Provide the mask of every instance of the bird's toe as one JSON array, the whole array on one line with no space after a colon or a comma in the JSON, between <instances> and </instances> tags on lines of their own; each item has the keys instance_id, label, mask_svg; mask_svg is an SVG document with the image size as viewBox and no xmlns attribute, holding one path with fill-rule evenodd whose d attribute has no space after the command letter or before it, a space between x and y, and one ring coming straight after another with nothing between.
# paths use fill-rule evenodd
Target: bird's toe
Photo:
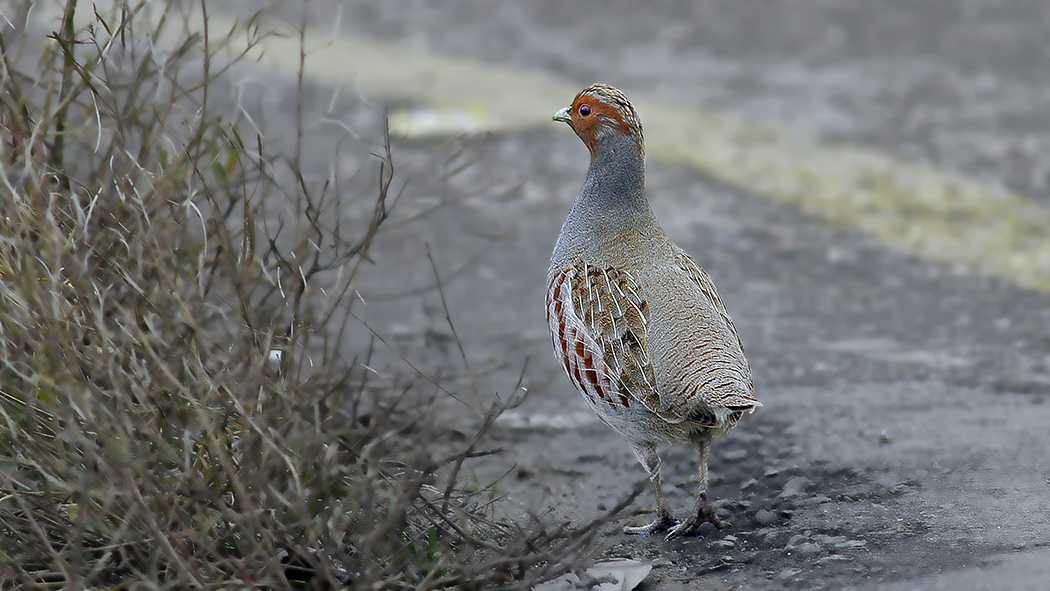
<instances>
[{"instance_id":1,"label":"bird's toe","mask_svg":"<svg viewBox=\"0 0 1050 591\"><path fill-rule=\"evenodd\" d=\"M732 525L728 522L721 519L712 513L705 513L696 515L689 519L680 523L669 531L664 541L670 541L680 537L695 536L703 523L710 523L716 528L721 530Z\"/></svg>"},{"instance_id":2,"label":"bird's toe","mask_svg":"<svg viewBox=\"0 0 1050 591\"><path fill-rule=\"evenodd\" d=\"M661 533L681 526L678 520L669 513L660 513L652 523L642 526L625 526L623 530L625 534L634 535L650 536L657 533Z\"/></svg>"}]
</instances>

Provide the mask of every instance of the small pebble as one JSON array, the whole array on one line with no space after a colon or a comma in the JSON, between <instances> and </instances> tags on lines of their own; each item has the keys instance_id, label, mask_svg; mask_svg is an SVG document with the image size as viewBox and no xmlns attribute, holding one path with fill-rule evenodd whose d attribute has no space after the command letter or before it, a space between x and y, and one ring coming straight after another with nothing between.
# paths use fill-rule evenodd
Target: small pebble
<instances>
[{"instance_id":1,"label":"small pebble","mask_svg":"<svg viewBox=\"0 0 1050 591\"><path fill-rule=\"evenodd\" d=\"M720 454L721 458L727 461L732 462L742 460L746 457L748 453L746 449L742 449L738 450L728 451Z\"/></svg>"},{"instance_id":2,"label":"small pebble","mask_svg":"<svg viewBox=\"0 0 1050 591\"><path fill-rule=\"evenodd\" d=\"M754 478L752 478L746 482L740 487L739 491L745 491L757 485L758 481ZM1050 479L1048 479L1048 483L1050 483Z\"/></svg>"},{"instance_id":3,"label":"small pebble","mask_svg":"<svg viewBox=\"0 0 1050 591\"><path fill-rule=\"evenodd\" d=\"M880 432L878 439L879 444L888 444L892 442L892 439L886 430Z\"/></svg>"},{"instance_id":4,"label":"small pebble","mask_svg":"<svg viewBox=\"0 0 1050 591\"><path fill-rule=\"evenodd\" d=\"M799 554L806 555L813 555L818 554L822 552L822 548L818 544L811 542L807 542L798 546L796 550Z\"/></svg>"},{"instance_id":5,"label":"small pebble","mask_svg":"<svg viewBox=\"0 0 1050 591\"><path fill-rule=\"evenodd\" d=\"M762 509L755 513L755 520L759 525L764 526L768 526L776 522L777 518L775 514L770 511Z\"/></svg>"},{"instance_id":6,"label":"small pebble","mask_svg":"<svg viewBox=\"0 0 1050 591\"><path fill-rule=\"evenodd\" d=\"M829 502L832 500L828 497L823 495L819 495L802 500L799 504L804 507L813 506Z\"/></svg>"},{"instance_id":7,"label":"small pebble","mask_svg":"<svg viewBox=\"0 0 1050 591\"><path fill-rule=\"evenodd\" d=\"M709 546L712 550L724 550L736 547L736 542L726 539L717 540L710 543Z\"/></svg>"},{"instance_id":8,"label":"small pebble","mask_svg":"<svg viewBox=\"0 0 1050 591\"><path fill-rule=\"evenodd\" d=\"M782 491L778 496L781 498L797 496L802 495L806 489L810 488L814 484L811 480L803 476L796 476L791 478L786 482Z\"/></svg>"},{"instance_id":9,"label":"small pebble","mask_svg":"<svg viewBox=\"0 0 1050 591\"><path fill-rule=\"evenodd\" d=\"M760 535L766 543L771 545L776 543L776 538L779 537L782 532L779 528L766 528L761 531Z\"/></svg>"},{"instance_id":10,"label":"small pebble","mask_svg":"<svg viewBox=\"0 0 1050 591\"><path fill-rule=\"evenodd\" d=\"M717 512L737 506L737 501L734 499L720 499L711 503L711 507Z\"/></svg>"}]
</instances>

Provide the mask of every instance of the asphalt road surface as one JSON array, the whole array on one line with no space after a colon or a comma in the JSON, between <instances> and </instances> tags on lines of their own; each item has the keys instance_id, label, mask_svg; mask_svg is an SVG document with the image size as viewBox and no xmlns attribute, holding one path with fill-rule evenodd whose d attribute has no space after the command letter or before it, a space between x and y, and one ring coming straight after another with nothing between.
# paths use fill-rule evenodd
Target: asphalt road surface
<instances>
[{"instance_id":1,"label":"asphalt road surface","mask_svg":"<svg viewBox=\"0 0 1050 591\"><path fill-rule=\"evenodd\" d=\"M380 112L391 109L405 129L394 154L405 189L393 227L380 238L361 286L369 325L429 372L453 375L462 365L436 292L427 247L444 279L447 305L484 397L511 390L527 358L528 401L502 420L496 438L509 452L476 468L483 477L516 467L499 486L511 513L541 512L581 521L602 513L646 477L625 443L594 418L553 359L542 311L545 276L552 245L588 165L587 150L567 127L548 120L586 84L612 83L636 100L650 147L646 181L653 206L668 233L709 271L742 335L763 407L713 446L711 495L733 527L675 541L623 536L619 530L651 517L633 514L607 528L608 553L654 564L643 589L1047 589L1050 584L1050 291L1046 217L1050 199L1050 6L1043 0L943 0L864 2L859 0L547 1L393 0L337 3L327 0L311 4L311 32L332 35L311 58L321 60L307 78L308 166L313 181L370 167ZM291 136L295 79L273 50L261 69L242 72L241 99L263 119L271 142ZM695 458L685 447L664 452L668 500L680 514L691 507ZM876 161L882 174L902 188L882 195L856 171ZM801 190L772 165L782 160L808 171ZM266 17L298 22L298 8L285 3L266 9ZM219 16L248 10L254 2L220 3ZM749 145L764 158L757 168L745 168ZM633 504L638 513L653 507L648 490ZM838 155L854 150L863 155L843 164Z\"/></svg>"}]
</instances>

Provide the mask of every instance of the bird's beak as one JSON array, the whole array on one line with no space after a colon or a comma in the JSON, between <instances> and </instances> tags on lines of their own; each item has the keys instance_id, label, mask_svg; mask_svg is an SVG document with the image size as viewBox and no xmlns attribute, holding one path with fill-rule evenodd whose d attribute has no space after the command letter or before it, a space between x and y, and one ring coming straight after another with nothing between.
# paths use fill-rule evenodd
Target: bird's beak
<instances>
[{"instance_id":1,"label":"bird's beak","mask_svg":"<svg viewBox=\"0 0 1050 591\"><path fill-rule=\"evenodd\" d=\"M553 122L554 121L569 123L571 122L571 116L570 111L571 107L565 107L556 112L552 118Z\"/></svg>"}]
</instances>

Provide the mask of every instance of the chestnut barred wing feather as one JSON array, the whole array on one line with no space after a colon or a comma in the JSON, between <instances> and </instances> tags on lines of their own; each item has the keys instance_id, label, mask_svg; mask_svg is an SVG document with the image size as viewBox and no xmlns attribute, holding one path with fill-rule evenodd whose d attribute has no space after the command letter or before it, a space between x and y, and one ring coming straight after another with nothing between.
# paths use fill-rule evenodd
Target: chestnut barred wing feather
<instances>
[{"instance_id":1,"label":"chestnut barred wing feather","mask_svg":"<svg viewBox=\"0 0 1050 591\"><path fill-rule=\"evenodd\" d=\"M574 307L581 315L585 325L601 349L602 355L612 372L612 378L620 390L652 410L658 402L653 365L648 346L650 317L649 307L642 294L641 287L633 276L623 268L590 266L585 263L578 267L573 291Z\"/></svg>"},{"instance_id":2,"label":"chestnut barred wing feather","mask_svg":"<svg viewBox=\"0 0 1050 591\"><path fill-rule=\"evenodd\" d=\"M630 273L615 267L602 267L580 263L553 276L548 289L548 318L555 346L571 380L594 404L600 401L629 408L633 400L653 410L659 402L652 361L648 346L650 315L648 305L642 295L640 285ZM592 367L594 374L586 373Z\"/></svg>"},{"instance_id":3,"label":"chestnut barred wing feather","mask_svg":"<svg viewBox=\"0 0 1050 591\"><path fill-rule=\"evenodd\" d=\"M612 400L616 391L611 372L602 355L602 348L591 335L573 304L573 296L576 273L574 268L568 268L552 274L548 282L546 314L556 355L569 378L593 408Z\"/></svg>"}]
</instances>

